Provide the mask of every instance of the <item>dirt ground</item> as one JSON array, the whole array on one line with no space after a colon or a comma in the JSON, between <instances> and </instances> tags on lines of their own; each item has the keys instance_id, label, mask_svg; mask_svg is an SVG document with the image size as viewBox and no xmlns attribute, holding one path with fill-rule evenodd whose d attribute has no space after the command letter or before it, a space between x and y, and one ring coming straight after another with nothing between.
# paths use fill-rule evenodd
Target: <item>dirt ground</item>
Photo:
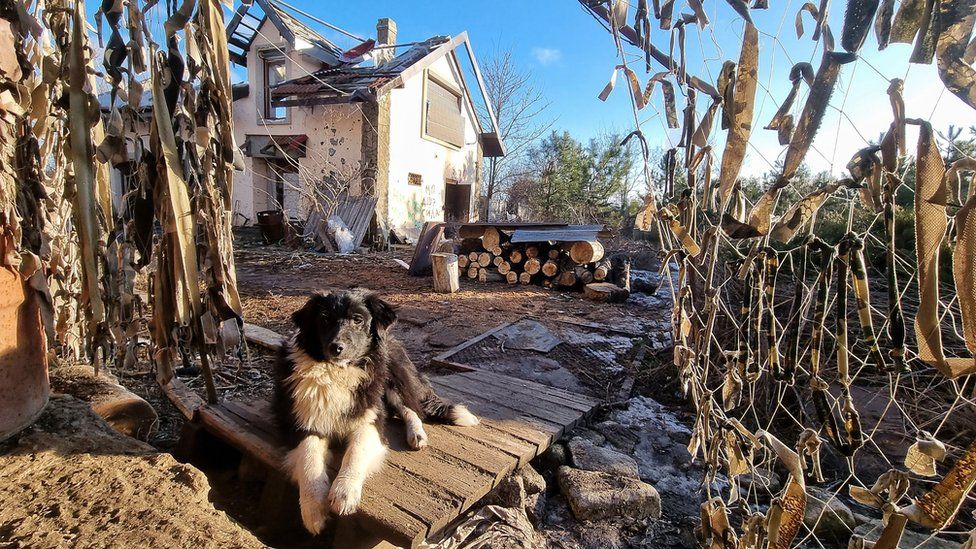
<instances>
[{"instance_id":1,"label":"dirt ground","mask_svg":"<svg viewBox=\"0 0 976 549\"><path fill-rule=\"evenodd\" d=\"M115 432L82 401L63 395L54 395L38 422L12 439L0 445L0 502L0 546L13 548L72 547L262 547L257 539L209 502L210 486L206 477L197 469L177 462L171 455L159 452L151 446Z\"/></svg>"}]
</instances>

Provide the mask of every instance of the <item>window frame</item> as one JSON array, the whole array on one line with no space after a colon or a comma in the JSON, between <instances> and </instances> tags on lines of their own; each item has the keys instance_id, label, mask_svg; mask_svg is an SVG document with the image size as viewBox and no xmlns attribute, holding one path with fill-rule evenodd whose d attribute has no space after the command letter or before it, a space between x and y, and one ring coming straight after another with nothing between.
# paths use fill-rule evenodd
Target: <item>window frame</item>
<instances>
[{"instance_id":1,"label":"window frame","mask_svg":"<svg viewBox=\"0 0 976 549\"><path fill-rule=\"evenodd\" d=\"M287 72L287 56L283 55L276 49L261 51L260 57L261 64L262 106L259 112L259 119L263 122L275 124L288 123L290 120L290 107L274 107L271 102L270 83L271 67L279 65ZM280 117L273 116L275 109L283 109L283 115Z\"/></svg>"},{"instance_id":2,"label":"window frame","mask_svg":"<svg viewBox=\"0 0 976 549\"><path fill-rule=\"evenodd\" d=\"M424 73L421 110L421 137L426 140L434 142L451 149L459 151L462 150L465 144L465 131L466 127L464 110L465 108L465 97L463 91L439 76L426 69ZM427 128L428 122L429 100L429 95L428 91L431 82L443 88L457 98L459 110L459 118L461 126L460 131L460 144L451 143L428 133Z\"/></svg>"}]
</instances>

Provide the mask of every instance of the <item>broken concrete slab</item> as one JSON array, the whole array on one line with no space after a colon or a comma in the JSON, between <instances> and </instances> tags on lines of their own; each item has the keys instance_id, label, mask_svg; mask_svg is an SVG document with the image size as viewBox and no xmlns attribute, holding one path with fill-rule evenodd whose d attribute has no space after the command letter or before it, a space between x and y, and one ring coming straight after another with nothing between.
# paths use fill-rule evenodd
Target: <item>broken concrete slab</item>
<instances>
[{"instance_id":1,"label":"broken concrete slab","mask_svg":"<svg viewBox=\"0 0 976 549\"><path fill-rule=\"evenodd\" d=\"M661 517L661 500L656 488L637 479L600 472L586 471L564 466L558 470L559 485L575 517L580 520L603 520L615 518L646 519L655 520Z\"/></svg>"},{"instance_id":2,"label":"broken concrete slab","mask_svg":"<svg viewBox=\"0 0 976 549\"><path fill-rule=\"evenodd\" d=\"M591 441L581 437L574 437L568 444L573 465L579 469L602 472L637 479L639 475L637 462L632 458L612 449L598 446Z\"/></svg>"}]
</instances>

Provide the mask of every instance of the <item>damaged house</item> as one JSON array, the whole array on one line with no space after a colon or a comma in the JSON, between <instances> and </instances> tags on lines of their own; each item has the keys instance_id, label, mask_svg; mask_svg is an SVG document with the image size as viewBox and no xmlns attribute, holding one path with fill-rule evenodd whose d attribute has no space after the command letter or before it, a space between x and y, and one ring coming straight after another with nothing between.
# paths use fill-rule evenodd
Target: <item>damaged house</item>
<instances>
[{"instance_id":1,"label":"damaged house","mask_svg":"<svg viewBox=\"0 0 976 549\"><path fill-rule=\"evenodd\" d=\"M244 170L235 174L234 197L235 223L254 222L259 211L283 209L287 216L305 221L314 210L323 215L331 214L338 197L375 197L375 227L382 238L392 232L401 237L416 237L425 221L470 221L476 217L483 158L504 155L496 123L481 85L478 67L465 32L454 37L438 35L416 43L396 44L397 26L392 19L379 19L376 36L345 52L309 25L313 23L338 29L311 15L273 0L257 0L238 9L227 29L232 61L246 68L247 82L235 85L234 118L235 137L244 155ZM461 64L463 49L469 64Z\"/></svg>"}]
</instances>

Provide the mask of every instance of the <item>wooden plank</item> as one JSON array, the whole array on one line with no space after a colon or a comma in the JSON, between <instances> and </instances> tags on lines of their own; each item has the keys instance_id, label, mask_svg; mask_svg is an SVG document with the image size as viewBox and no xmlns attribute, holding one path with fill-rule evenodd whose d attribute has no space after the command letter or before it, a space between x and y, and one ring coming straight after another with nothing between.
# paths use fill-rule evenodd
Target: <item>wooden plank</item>
<instances>
[{"instance_id":1,"label":"wooden plank","mask_svg":"<svg viewBox=\"0 0 976 549\"><path fill-rule=\"evenodd\" d=\"M532 417L524 417L518 412L487 399L458 392L449 386L441 386L437 391L466 402L470 409L480 417L483 422L492 427L523 439L539 446L549 446L557 437L563 427Z\"/></svg>"},{"instance_id":2,"label":"wooden plank","mask_svg":"<svg viewBox=\"0 0 976 549\"><path fill-rule=\"evenodd\" d=\"M244 336L247 341L271 350L279 350L285 339L283 336L269 329L245 322L244 325Z\"/></svg>"},{"instance_id":3,"label":"wooden plank","mask_svg":"<svg viewBox=\"0 0 976 549\"><path fill-rule=\"evenodd\" d=\"M553 318L554 321L566 324L589 328L608 333L616 333L632 337L644 337L646 334L630 330L613 327L602 324L591 322L569 317L560 317L558 318Z\"/></svg>"},{"instance_id":4,"label":"wooden plank","mask_svg":"<svg viewBox=\"0 0 976 549\"><path fill-rule=\"evenodd\" d=\"M496 477L500 474L506 473L514 469L517 459L494 447L468 437L463 437L441 425L429 424L425 426L430 445L442 451L460 459L485 472Z\"/></svg>"},{"instance_id":5,"label":"wooden plank","mask_svg":"<svg viewBox=\"0 0 976 549\"><path fill-rule=\"evenodd\" d=\"M476 396L487 399L525 415L533 417L553 423L560 427L575 425L582 416L580 412L566 408L560 405L547 402L527 396L523 396L506 388L487 384L482 381L466 377L470 374L460 374L453 376L447 376L452 379L445 382L453 388L471 396Z\"/></svg>"},{"instance_id":6,"label":"wooden plank","mask_svg":"<svg viewBox=\"0 0 976 549\"><path fill-rule=\"evenodd\" d=\"M381 495L372 490L364 490L359 510L355 514L355 519L365 530L376 534L397 546L406 547L414 547L426 537L428 530L427 525L420 519L401 509Z\"/></svg>"},{"instance_id":7,"label":"wooden plank","mask_svg":"<svg viewBox=\"0 0 976 549\"><path fill-rule=\"evenodd\" d=\"M521 395L525 395L568 408L584 413L591 411L598 403L598 402L567 391L533 382L482 370L477 370L473 372L456 375L466 376L479 382L513 391Z\"/></svg>"},{"instance_id":8,"label":"wooden plank","mask_svg":"<svg viewBox=\"0 0 976 549\"><path fill-rule=\"evenodd\" d=\"M250 426L254 427L274 443L279 444L279 440L278 430L274 423L273 419L257 412L253 409L242 403L231 401L225 401L220 405L230 413L239 417Z\"/></svg>"},{"instance_id":9,"label":"wooden plank","mask_svg":"<svg viewBox=\"0 0 976 549\"><path fill-rule=\"evenodd\" d=\"M491 476L465 462L429 446L421 451L408 450L406 445L405 430L401 424L389 422L385 425L384 431L390 450L387 455L387 462L439 486L468 503L475 503L477 499L472 500L472 494L477 492L484 486L492 482Z\"/></svg>"},{"instance_id":10,"label":"wooden plank","mask_svg":"<svg viewBox=\"0 0 976 549\"><path fill-rule=\"evenodd\" d=\"M188 388L182 381L175 377L173 377L168 384L161 385L161 388L168 399L184 416L187 420L194 421L197 410L207 405L205 401L194 391Z\"/></svg>"},{"instance_id":11,"label":"wooden plank","mask_svg":"<svg viewBox=\"0 0 976 549\"><path fill-rule=\"evenodd\" d=\"M434 487L429 482L422 482L394 466L387 463L373 476L368 479L364 485L363 490L377 493L401 509L420 519L427 526L427 530L441 528L458 515L461 501Z\"/></svg>"},{"instance_id":12,"label":"wooden plank","mask_svg":"<svg viewBox=\"0 0 976 549\"><path fill-rule=\"evenodd\" d=\"M537 450L537 445L492 428L485 423L469 427L462 427L446 425L442 427L462 436L476 440L483 444L490 445L502 451L515 458L520 466L532 458Z\"/></svg>"},{"instance_id":13,"label":"wooden plank","mask_svg":"<svg viewBox=\"0 0 976 549\"><path fill-rule=\"evenodd\" d=\"M266 466L276 470L281 469L281 460L285 453L284 448L273 444L263 438L256 435L239 422L230 417L227 412L218 408L208 406L198 410L197 417L200 423L209 431L239 450L256 458Z\"/></svg>"}]
</instances>

